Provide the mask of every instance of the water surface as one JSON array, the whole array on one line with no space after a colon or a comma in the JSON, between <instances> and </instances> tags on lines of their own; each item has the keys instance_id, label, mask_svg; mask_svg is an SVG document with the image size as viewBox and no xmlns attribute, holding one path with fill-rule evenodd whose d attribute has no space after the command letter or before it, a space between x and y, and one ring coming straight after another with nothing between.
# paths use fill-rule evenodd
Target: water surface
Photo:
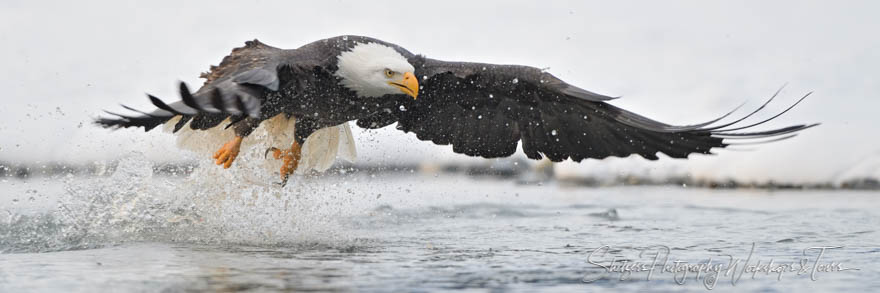
<instances>
[{"instance_id":1,"label":"water surface","mask_svg":"<svg viewBox=\"0 0 880 293\"><path fill-rule=\"evenodd\" d=\"M121 170L109 176L6 180L0 184L3 214L0 224L0 292L42 291L49 292L189 291L194 290L227 291L431 291L465 289L473 291L583 291L616 290L704 292L712 276L663 272L658 264L649 280L645 272L608 272L613 258L620 264L651 264L653 254L664 254L672 262L724 264L740 259L740 269L729 275L719 274L713 291L880 291L880 235L876 230L880 223L876 192L818 191L712 190L681 187L570 187L552 183L525 185L491 179L477 179L454 175L407 173L363 173L300 177L283 189L269 183L271 178L239 170L198 169L190 178L177 179L152 175L149 162L134 159L123 162ZM798 272L741 274L742 266L762 264L775 269L807 259L811 267L819 252L807 248L829 247L818 263L831 272Z\"/></svg>"}]
</instances>

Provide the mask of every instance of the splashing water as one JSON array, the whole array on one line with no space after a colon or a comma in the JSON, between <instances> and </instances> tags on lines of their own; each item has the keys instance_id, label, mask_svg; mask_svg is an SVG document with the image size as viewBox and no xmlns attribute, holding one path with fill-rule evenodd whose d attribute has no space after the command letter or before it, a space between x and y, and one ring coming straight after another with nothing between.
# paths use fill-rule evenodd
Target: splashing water
<instances>
[{"instance_id":1,"label":"splashing water","mask_svg":"<svg viewBox=\"0 0 880 293\"><path fill-rule=\"evenodd\" d=\"M64 191L58 201L57 207L45 213L10 213L0 224L0 252L41 252L92 248L134 241L153 241L199 243L233 243L264 246L307 241L345 242L344 235L335 232L338 218L352 212L352 206L334 196L340 184L327 184L323 182L293 178L285 189L273 184L272 174L266 174L260 163L246 163L264 161L252 158L238 159L236 168L224 169L213 166L197 167L191 176L184 179L153 176L153 164L138 154L120 160L114 172L107 177L74 178L70 176L64 179ZM345 178L343 182L357 179Z\"/></svg>"}]
</instances>

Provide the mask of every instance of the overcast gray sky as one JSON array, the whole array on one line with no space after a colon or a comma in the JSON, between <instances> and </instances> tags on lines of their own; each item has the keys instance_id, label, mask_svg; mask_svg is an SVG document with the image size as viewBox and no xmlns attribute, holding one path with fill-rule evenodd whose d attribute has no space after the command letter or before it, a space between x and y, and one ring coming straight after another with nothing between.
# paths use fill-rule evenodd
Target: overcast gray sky
<instances>
[{"instance_id":1,"label":"overcast gray sky","mask_svg":"<svg viewBox=\"0 0 880 293\"><path fill-rule=\"evenodd\" d=\"M145 91L167 99L176 99L175 82L202 83L196 76L247 40L256 38L275 47L294 48L314 40L342 34L367 35L395 43L415 52L439 59L520 64L544 67L568 82L600 93L624 97L612 103L664 122L686 124L712 119L746 100L754 108L784 83L789 85L771 109L779 110L810 90L816 94L772 125L817 122L824 124L792 140L761 146L750 152L720 151L721 155L697 157L687 161L667 159L657 163L634 158L561 164L561 169L574 174L622 171L653 173L690 172L700 176L803 181L827 179L859 162L880 157L880 109L880 21L876 16L880 1L530 1L437 1L432 5L406 1L181 1L67 1L47 2L7 0L0 2L0 87L4 89L0 111L0 160L56 160L79 161L110 158L138 150L152 157L172 160L183 154L175 150L171 135L129 130L110 132L89 123L103 109L117 109L119 103L150 110ZM361 160L468 160L446 148L415 140L414 135L390 129L357 133Z\"/></svg>"}]
</instances>

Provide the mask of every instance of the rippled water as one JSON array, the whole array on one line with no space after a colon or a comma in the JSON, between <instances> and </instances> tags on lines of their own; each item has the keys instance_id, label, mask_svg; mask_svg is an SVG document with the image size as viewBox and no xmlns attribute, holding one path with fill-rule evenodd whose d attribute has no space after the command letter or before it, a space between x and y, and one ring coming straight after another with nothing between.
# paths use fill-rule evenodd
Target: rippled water
<instances>
[{"instance_id":1,"label":"rippled water","mask_svg":"<svg viewBox=\"0 0 880 293\"><path fill-rule=\"evenodd\" d=\"M150 163L134 157L123 161L115 174L101 177L74 177L0 182L0 205L5 211L0 220L0 292L41 291L238 291L308 290L331 291L425 291L463 289L478 291L594 291L611 289L649 291L704 291L714 278L714 291L880 291L880 206L877 192L714 190L673 187L622 187L590 188L561 186L552 182L542 185L517 185L513 182L455 176L390 173L331 174L317 177L300 177L283 189L268 183L274 179L244 167L231 169L203 168L186 180L152 176ZM711 264L728 264L731 258L740 260L738 269L715 276L674 273L674 261L705 263L711 258ZM824 272L797 272L741 274L741 268L760 264L775 269L807 259L807 268L813 267L819 251L808 247L838 247L827 249L818 263ZM657 264L652 275L633 271L632 264L649 265L655 254L668 256L667 271ZM631 276L607 269L612 259L629 261Z\"/></svg>"}]
</instances>

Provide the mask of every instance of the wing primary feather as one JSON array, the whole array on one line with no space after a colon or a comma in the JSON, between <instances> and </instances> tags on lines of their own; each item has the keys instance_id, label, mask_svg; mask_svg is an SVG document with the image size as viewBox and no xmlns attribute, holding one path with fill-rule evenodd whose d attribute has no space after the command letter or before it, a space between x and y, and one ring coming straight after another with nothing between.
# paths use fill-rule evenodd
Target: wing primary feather
<instances>
[{"instance_id":1,"label":"wing primary feather","mask_svg":"<svg viewBox=\"0 0 880 293\"><path fill-rule=\"evenodd\" d=\"M780 137L767 140L758 141L744 142L737 142L728 143L726 144L734 146L745 145L754 145L763 144L785 140L790 139L797 136L798 134L796 133Z\"/></svg>"},{"instance_id":2,"label":"wing primary feather","mask_svg":"<svg viewBox=\"0 0 880 293\"><path fill-rule=\"evenodd\" d=\"M681 130L694 130L701 129L706 126L708 126L715 123L728 117L743 107L746 103L747 102L743 102L732 110L718 118L706 122L690 125L683 126L682 125Z\"/></svg>"},{"instance_id":3,"label":"wing primary feather","mask_svg":"<svg viewBox=\"0 0 880 293\"><path fill-rule=\"evenodd\" d=\"M705 130L715 130L734 125L754 115L759 112L763 109L779 95L784 88L785 88L786 84L785 84L777 90L770 98L759 107L747 115L729 123L704 129Z\"/></svg>"},{"instance_id":4,"label":"wing primary feather","mask_svg":"<svg viewBox=\"0 0 880 293\"><path fill-rule=\"evenodd\" d=\"M114 119L100 118L94 122L105 127L125 128L134 126L139 127L144 127L146 132L154 128L158 125L167 120L167 117L155 117L151 116L131 117L107 111L103 111L109 114L120 117L120 119Z\"/></svg>"},{"instance_id":5,"label":"wing primary feather","mask_svg":"<svg viewBox=\"0 0 880 293\"><path fill-rule=\"evenodd\" d=\"M236 103L237 110L241 112L241 114L246 115L251 115L248 110L241 96L240 95L236 95L235 94L234 99Z\"/></svg>"},{"instance_id":6,"label":"wing primary feather","mask_svg":"<svg viewBox=\"0 0 880 293\"><path fill-rule=\"evenodd\" d=\"M238 114L246 114L246 111L245 106L239 95L234 95L232 98L235 104L235 110L240 113L235 113Z\"/></svg>"},{"instance_id":7,"label":"wing primary feather","mask_svg":"<svg viewBox=\"0 0 880 293\"><path fill-rule=\"evenodd\" d=\"M158 108L172 113L178 115L182 115L184 114L176 110L169 106L160 99L154 96L148 94L148 96L152 103Z\"/></svg>"},{"instance_id":8,"label":"wing primary feather","mask_svg":"<svg viewBox=\"0 0 880 293\"><path fill-rule=\"evenodd\" d=\"M801 98L796 102L783 111L769 118L759 122L750 125L729 129L723 129L716 132L724 132L740 130L749 128L760 125L764 123L768 122L784 114L789 111L800 103L805 99L813 93L809 92Z\"/></svg>"},{"instance_id":9,"label":"wing primary feather","mask_svg":"<svg viewBox=\"0 0 880 293\"><path fill-rule=\"evenodd\" d=\"M742 139L769 137L776 136L795 132L814 127L821 124L815 123L817 124L805 125L801 125L791 126L783 128L766 131L759 132L737 133L713 133L712 136L715 137L721 137L725 139L735 139L733 138Z\"/></svg>"},{"instance_id":10,"label":"wing primary feather","mask_svg":"<svg viewBox=\"0 0 880 293\"><path fill-rule=\"evenodd\" d=\"M212 106L220 112L225 112L225 104L222 98L222 94L218 88L212 88L212 89L209 94L210 95L210 99Z\"/></svg>"},{"instance_id":11,"label":"wing primary feather","mask_svg":"<svg viewBox=\"0 0 880 293\"><path fill-rule=\"evenodd\" d=\"M195 109L199 111L204 111L204 109L198 105L187 86L185 82L180 82L179 85L179 89L182 100L185 105L191 108Z\"/></svg>"},{"instance_id":12,"label":"wing primary feather","mask_svg":"<svg viewBox=\"0 0 880 293\"><path fill-rule=\"evenodd\" d=\"M127 110L135 112L146 116L155 118L157 117L159 117L152 114L144 112L143 111L132 108L123 104L120 104L120 106Z\"/></svg>"},{"instance_id":13,"label":"wing primary feather","mask_svg":"<svg viewBox=\"0 0 880 293\"><path fill-rule=\"evenodd\" d=\"M725 114L715 119L701 123L689 125L681 126L662 126L661 125L662 129L656 129L652 127L648 129L664 132L680 132L698 130L706 130L712 128L702 128L708 126L715 123L728 117L743 107L746 103L744 102ZM645 123L653 123L646 118L644 119L639 119L640 122ZM643 117L626 117L632 119L645 118Z\"/></svg>"},{"instance_id":14,"label":"wing primary feather","mask_svg":"<svg viewBox=\"0 0 880 293\"><path fill-rule=\"evenodd\" d=\"M102 111L104 112L111 115L117 116L126 120L130 120L135 118L134 117L123 115L112 112L105 110Z\"/></svg>"}]
</instances>

